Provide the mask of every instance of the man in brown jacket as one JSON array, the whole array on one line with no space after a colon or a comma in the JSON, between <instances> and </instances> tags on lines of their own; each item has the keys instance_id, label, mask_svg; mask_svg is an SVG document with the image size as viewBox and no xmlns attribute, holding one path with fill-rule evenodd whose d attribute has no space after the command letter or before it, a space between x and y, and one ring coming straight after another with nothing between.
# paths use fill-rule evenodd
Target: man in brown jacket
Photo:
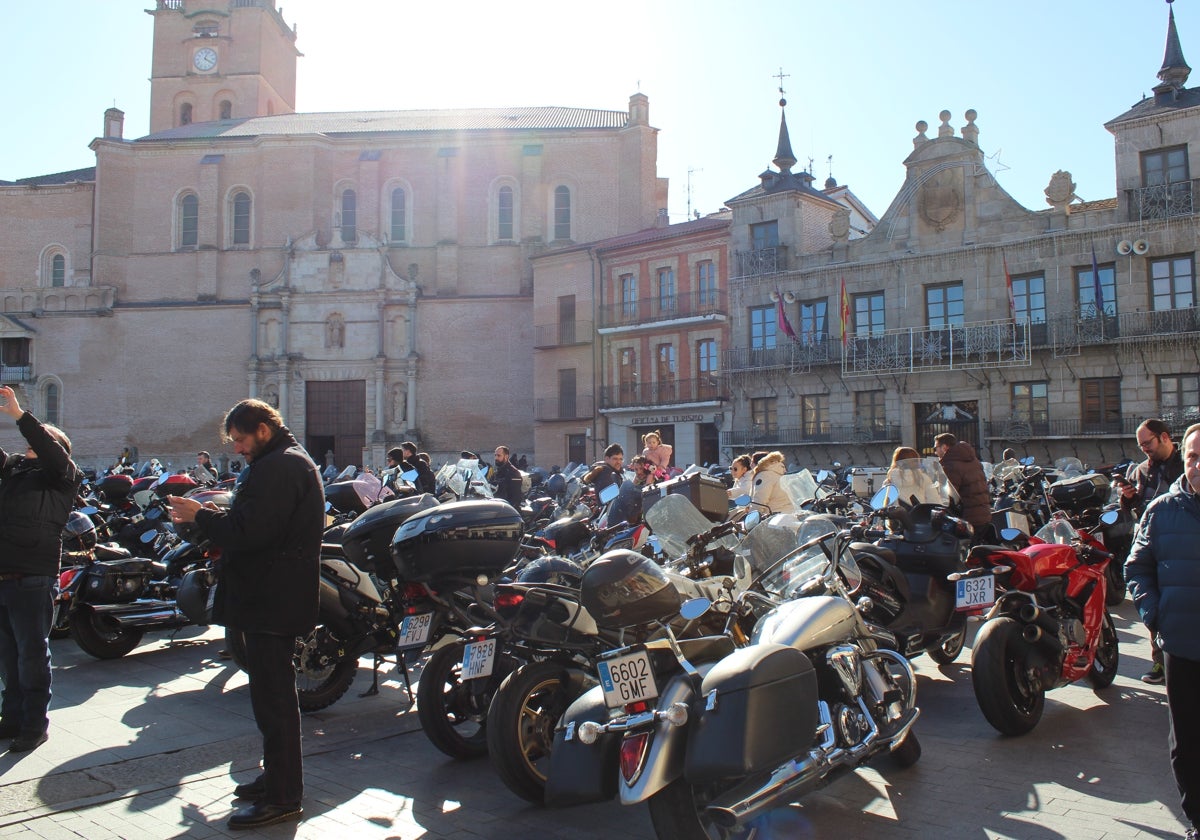
<instances>
[{"instance_id":1,"label":"man in brown jacket","mask_svg":"<svg viewBox=\"0 0 1200 840\"><path fill-rule=\"evenodd\" d=\"M990 532L992 515L988 483L981 464L972 446L965 442L959 442L953 434L943 433L934 438L934 452L940 460L942 468L959 495L960 515L973 525L977 542L987 538Z\"/></svg>"}]
</instances>

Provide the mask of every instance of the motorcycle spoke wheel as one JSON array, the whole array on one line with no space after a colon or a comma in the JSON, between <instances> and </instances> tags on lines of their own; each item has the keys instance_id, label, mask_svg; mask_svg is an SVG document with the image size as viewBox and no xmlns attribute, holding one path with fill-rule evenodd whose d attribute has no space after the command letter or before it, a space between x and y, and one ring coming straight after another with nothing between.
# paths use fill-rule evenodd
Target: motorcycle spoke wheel
<instances>
[{"instance_id":1,"label":"motorcycle spoke wheel","mask_svg":"<svg viewBox=\"0 0 1200 840\"><path fill-rule=\"evenodd\" d=\"M486 726L488 709L492 695L491 691L478 691L479 687L460 680L463 649L462 644L454 644L436 650L424 666L417 687L417 711L423 729L432 744L443 753L455 759L479 758L487 753L487 737Z\"/></svg>"},{"instance_id":2,"label":"motorcycle spoke wheel","mask_svg":"<svg viewBox=\"0 0 1200 840\"><path fill-rule=\"evenodd\" d=\"M1110 614L1106 612L1101 626L1099 643L1091 666L1087 675L1086 680L1092 688L1097 690L1105 688L1112 684L1116 676L1119 662L1119 646L1115 625Z\"/></svg>"},{"instance_id":3,"label":"motorcycle spoke wheel","mask_svg":"<svg viewBox=\"0 0 1200 840\"><path fill-rule=\"evenodd\" d=\"M534 804L543 804L555 725L573 699L570 692L567 672L561 666L548 662L527 663L507 677L496 692L488 712L487 731L489 757L500 778L513 793Z\"/></svg>"},{"instance_id":4,"label":"motorcycle spoke wheel","mask_svg":"<svg viewBox=\"0 0 1200 840\"><path fill-rule=\"evenodd\" d=\"M1002 734L1013 736L1025 734L1036 726L1044 710L1045 691L1032 682L1025 663L1031 646L1022 639L1022 625L1013 618L1001 617L985 622L977 637L972 657L972 683L978 704L988 722Z\"/></svg>"},{"instance_id":5,"label":"motorcycle spoke wheel","mask_svg":"<svg viewBox=\"0 0 1200 840\"><path fill-rule=\"evenodd\" d=\"M965 622L957 634L943 642L933 644L926 648L928 655L939 665L948 665L954 662L961 653L964 647L967 631L967 626Z\"/></svg>"},{"instance_id":6,"label":"motorcycle spoke wheel","mask_svg":"<svg viewBox=\"0 0 1200 840\"><path fill-rule=\"evenodd\" d=\"M327 708L343 696L353 681L358 667L358 659L341 655L337 641L324 627L318 627L305 637L297 637L295 659L297 682L297 692L300 710L307 713Z\"/></svg>"}]
</instances>

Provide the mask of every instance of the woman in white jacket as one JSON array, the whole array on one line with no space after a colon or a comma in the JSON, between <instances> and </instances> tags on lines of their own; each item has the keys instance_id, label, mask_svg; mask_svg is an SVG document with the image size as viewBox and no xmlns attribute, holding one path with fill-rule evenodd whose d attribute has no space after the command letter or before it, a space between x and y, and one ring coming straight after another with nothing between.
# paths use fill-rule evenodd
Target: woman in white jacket
<instances>
[{"instance_id":1,"label":"woman in white jacket","mask_svg":"<svg viewBox=\"0 0 1200 840\"><path fill-rule=\"evenodd\" d=\"M771 451L754 466L753 479L752 505L764 513L795 512L795 507L791 499L780 484L780 480L785 473L785 457L780 451Z\"/></svg>"},{"instance_id":2,"label":"woman in white jacket","mask_svg":"<svg viewBox=\"0 0 1200 840\"><path fill-rule=\"evenodd\" d=\"M734 479L733 485L728 491L729 498L735 500L745 496L751 496L753 491L753 482L752 465L749 455L744 454L736 457L731 463L730 472Z\"/></svg>"}]
</instances>

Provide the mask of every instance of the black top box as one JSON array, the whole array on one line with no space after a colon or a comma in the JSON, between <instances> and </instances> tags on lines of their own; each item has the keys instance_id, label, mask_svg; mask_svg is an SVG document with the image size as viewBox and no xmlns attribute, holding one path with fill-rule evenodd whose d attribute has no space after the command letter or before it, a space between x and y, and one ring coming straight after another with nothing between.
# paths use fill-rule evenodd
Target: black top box
<instances>
[{"instance_id":1,"label":"black top box","mask_svg":"<svg viewBox=\"0 0 1200 840\"><path fill-rule=\"evenodd\" d=\"M412 516L397 531L391 545L392 557L400 577L406 580L423 581L484 575L491 578L513 562L523 530L523 521L518 511L502 499L453 501Z\"/></svg>"}]
</instances>

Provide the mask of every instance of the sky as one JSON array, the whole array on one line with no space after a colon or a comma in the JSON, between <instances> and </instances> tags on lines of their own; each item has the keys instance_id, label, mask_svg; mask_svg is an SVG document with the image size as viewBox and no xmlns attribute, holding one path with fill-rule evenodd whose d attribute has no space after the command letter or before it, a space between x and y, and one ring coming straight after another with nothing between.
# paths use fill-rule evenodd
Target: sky
<instances>
[{"instance_id":1,"label":"sky","mask_svg":"<svg viewBox=\"0 0 1200 840\"><path fill-rule=\"evenodd\" d=\"M370 0L278 0L284 19L298 27L298 112L555 105L625 111L633 92L649 96L651 124L659 129L658 175L670 179L670 221L720 210L724 201L753 186L774 156L778 132L780 72L797 170L811 165L819 187L831 173L880 217L901 187L917 120L926 120L934 137L944 108L958 133L968 108L978 111L979 143L999 184L1030 210L1047 208L1043 190L1058 169L1071 171L1081 200L1115 196L1113 138L1102 125L1150 93L1163 57L1169 6L1162 0L855 0L608 0L601 2ZM0 133L0 181L94 166L88 143L101 132L103 111L114 104L125 112L125 137L148 134L153 0L46 0L20 3L20 17L11 16L0 61L6 127ZM1200 0L1178 0L1174 4L1184 55L1200 61Z\"/></svg>"}]
</instances>

